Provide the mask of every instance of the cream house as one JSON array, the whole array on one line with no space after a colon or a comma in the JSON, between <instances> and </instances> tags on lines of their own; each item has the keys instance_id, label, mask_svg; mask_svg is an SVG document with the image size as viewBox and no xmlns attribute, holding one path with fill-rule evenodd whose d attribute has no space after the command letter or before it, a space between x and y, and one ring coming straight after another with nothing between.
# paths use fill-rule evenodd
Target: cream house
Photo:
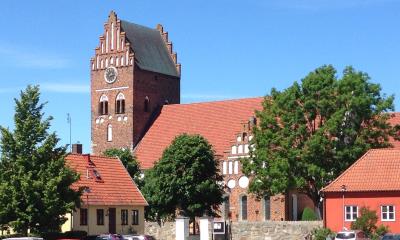
<instances>
[{"instance_id":1,"label":"cream house","mask_svg":"<svg viewBox=\"0 0 400 240\"><path fill-rule=\"evenodd\" d=\"M67 156L66 161L69 166L80 173L80 180L72 187L77 188L82 187L85 189L81 198L82 206L71 214L67 215L68 221L63 225L62 230L67 231L71 230L78 231L86 231L90 235L106 233L116 233L123 234L144 232L144 207L147 206L147 202L119 159L85 154L78 154L74 153Z\"/></svg>"}]
</instances>

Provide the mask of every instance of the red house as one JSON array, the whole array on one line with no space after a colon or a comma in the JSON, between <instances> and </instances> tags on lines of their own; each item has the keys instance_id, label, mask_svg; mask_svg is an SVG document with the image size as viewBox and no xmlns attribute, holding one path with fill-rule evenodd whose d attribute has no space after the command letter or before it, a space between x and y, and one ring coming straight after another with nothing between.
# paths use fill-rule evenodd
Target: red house
<instances>
[{"instance_id":1,"label":"red house","mask_svg":"<svg viewBox=\"0 0 400 240\"><path fill-rule=\"evenodd\" d=\"M378 217L378 221L377 225L383 224L389 227L390 232L400 232L400 195L400 149L386 148L388 149L374 149L370 150L358 160L336 179L322 190L325 196L324 205L324 225L334 231L340 231L345 227L349 229L351 224L360 214L361 207L368 207L372 210L376 211Z\"/></svg>"}]
</instances>

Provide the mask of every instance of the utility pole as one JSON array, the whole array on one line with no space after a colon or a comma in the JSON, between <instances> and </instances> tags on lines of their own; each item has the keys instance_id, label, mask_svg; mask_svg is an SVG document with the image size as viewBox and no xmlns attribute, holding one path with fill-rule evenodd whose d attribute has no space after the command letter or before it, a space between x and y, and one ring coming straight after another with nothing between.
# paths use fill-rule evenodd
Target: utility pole
<instances>
[{"instance_id":1,"label":"utility pole","mask_svg":"<svg viewBox=\"0 0 400 240\"><path fill-rule=\"evenodd\" d=\"M69 125L69 144L70 152L72 152L72 121L71 117L69 113L67 113L67 122Z\"/></svg>"}]
</instances>

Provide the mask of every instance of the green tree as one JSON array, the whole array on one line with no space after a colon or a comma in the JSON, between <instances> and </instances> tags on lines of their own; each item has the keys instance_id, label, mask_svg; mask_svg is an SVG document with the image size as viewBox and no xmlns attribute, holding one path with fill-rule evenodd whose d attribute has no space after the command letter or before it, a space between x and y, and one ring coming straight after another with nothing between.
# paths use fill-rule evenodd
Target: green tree
<instances>
[{"instance_id":1,"label":"green tree","mask_svg":"<svg viewBox=\"0 0 400 240\"><path fill-rule=\"evenodd\" d=\"M365 232L371 239L380 239L383 235L389 231L389 229L387 226L381 225L379 227L376 225L378 220L378 217L375 210L371 210L367 207L362 207L360 210L360 217L358 217L355 221L351 223L351 229L356 230L361 230Z\"/></svg>"},{"instance_id":2,"label":"green tree","mask_svg":"<svg viewBox=\"0 0 400 240\"><path fill-rule=\"evenodd\" d=\"M140 169L140 166L135 157L134 157L129 149L124 149L110 148L112 149L108 149L103 152L104 155L110 157L118 157L121 161L127 170L131 177L135 182L138 186L140 189L143 185L143 180L142 173Z\"/></svg>"},{"instance_id":3,"label":"green tree","mask_svg":"<svg viewBox=\"0 0 400 240\"><path fill-rule=\"evenodd\" d=\"M346 67L341 78L337 78L336 71L331 65L318 68L306 76L300 83L296 82L290 87L282 91L272 89L270 94L265 97L262 111L255 112L260 122L254 129L254 136L253 143L255 147L251 153L251 158L243 161L245 174L251 175L250 191L260 196L283 193L289 189L297 189L308 195L317 206L320 199L319 190L334 179L370 148L381 148L390 146L388 140L389 136L394 134L394 129L387 121L391 115L387 112L394 110L393 101L395 97L382 95L380 85L371 83L369 77L366 73L357 71L350 67Z\"/></svg>"},{"instance_id":4,"label":"green tree","mask_svg":"<svg viewBox=\"0 0 400 240\"><path fill-rule=\"evenodd\" d=\"M12 132L9 128L0 127L1 134L0 145L1 152L0 171L0 224L9 224L18 232L27 234L28 229L37 233L55 230L59 230L61 224L65 222L65 214L75 209L80 204L80 191L74 191L70 186L79 179L79 175L65 165L64 155L66 151L65 147L56 147L59 140L55 133L48 133L51 117L44 118L43 110L44 104L39 102L40 92L37 86L28 86L25 91L20 93L20 99L15 99L16 107L14 116L15 128Z\"/></svg>"},{"instance_id":5,"label":"green tree","mask_svg":"<svg viewBox=\"0 0 400 240\"><path fill-rule=\"evenodd\" d=\"M171 145L164 151L160 160L156 163L154 167L145 174L145 184L143 190L144 195L150 206L148 217L158 220L173 219L177 212L192 219L196 216L202 216L206 214L210 216L215 216L219 205L223 200L223 190L222 186L218 184L222 179L218 169L218 164L211 146L206 139L199 135L192 135L182 134L174 139Z\"/></svg>"}]
</instances>

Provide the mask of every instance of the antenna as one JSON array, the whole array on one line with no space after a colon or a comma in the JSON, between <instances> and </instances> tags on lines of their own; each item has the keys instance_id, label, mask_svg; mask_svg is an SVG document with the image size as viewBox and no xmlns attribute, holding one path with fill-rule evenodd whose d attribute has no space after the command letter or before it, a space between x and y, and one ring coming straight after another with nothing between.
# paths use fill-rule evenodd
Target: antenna
<instances>
[{"instance_id":1,"label":"antenna","mask_svg":"<svg viewBox=\"0 0 400 240\"><path fill-rule=\"evenodd\" d=\"M70 142L69 144L70 152L72 152L72 141L71 134L72 130L71 132L72 126L71 128L72 124L72 120L71 117L69 113L67 113L67 122L69 125L69 142Z\"/></svg>"}]
</instances>

